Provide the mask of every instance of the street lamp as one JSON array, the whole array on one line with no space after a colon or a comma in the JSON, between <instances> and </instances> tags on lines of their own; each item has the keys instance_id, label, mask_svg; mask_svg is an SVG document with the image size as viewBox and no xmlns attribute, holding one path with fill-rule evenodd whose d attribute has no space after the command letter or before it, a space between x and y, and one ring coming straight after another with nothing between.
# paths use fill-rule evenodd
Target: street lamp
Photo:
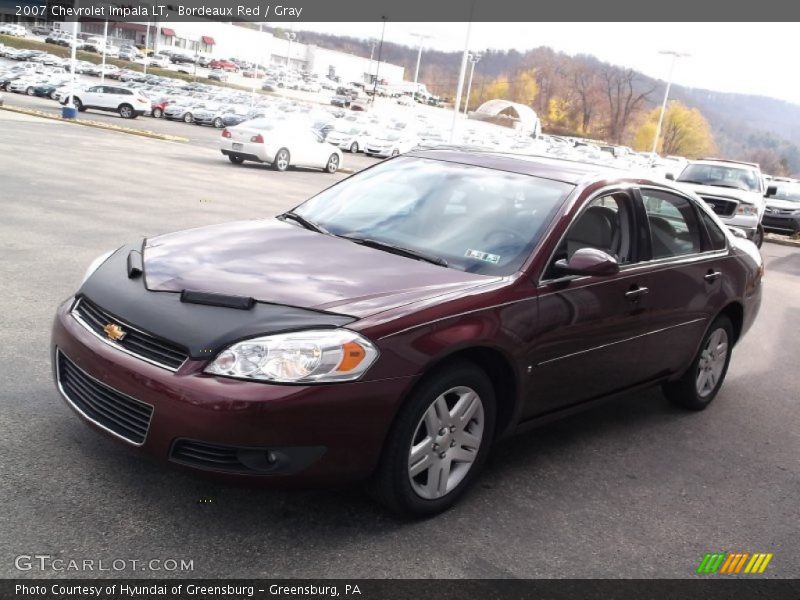
<instances>
[{"instance_id":1,"label":"street lamp","mask_svg":"<svg viewBox=\"0 0 800 600\"><path fill-rule=\"evenodd\" d=\"M374 105L377 94L377 86L379 77L379 71L382 58L382 48L384 39L387 17L381 16L383 22L381 36L379 44L378 57L378 61L376 67L375 79L373 86L373 93L371 101Z\"/></svg>"},{"instance_id":2,"label":"street lamp","mask_svg":"<svg viewBox=\"0 0 800 600\"><path fill-rule=\"evenodd\" d=\"M287 69L291 70L290 62L291 48L292 43L296 38L296 34L290 31L285 33L288 42L287 59Z\"/></svg>"},{"instance_id":3,"label":"street lamp","mask_svg":"<svg viewBox=\"0 0 800 600\"><path fill-rule=\"evenodd\" d=\"M482 53L477 53L473 54L470 54L469 59L470 64L471 62L471 67L465 102L464 110L464 114L467 115L468 111L468 107L470 98L471 88L476 63L479 62L482 57Z\"/></svg>"},{"instance_id":4,"label":"street lamp","mask_svg":"<svg viewBox=\"0 0 800 600\"><path fill-rule=\"evenodd\" d=\"M416 102L417 88L421 59L422 50L423 50L424 41L431 38L432 36L421 34L416 33L412 33L411 36L419 40L419 46L414 79L413 92L413 97Z\"/></svg>"},{"instance_id":5,"label":"street lamp","mask_svg":"<svg viewBox=\"0 0 800 600\"><path fill-rule=\"evenodd\" d=\"M675 64L678 58L689 57L691 54L665 50L661 50L659 54L671 56L672 57L669 70L665 92L653 143L652 154L655 155L657 150L658 142L661 131L673 75Z\"/></svg>"},{"instance_id":6,"label":"street lamp","mask_svg":"<svg viewBox=\"0 0 800 600\"><path fill-rule=\"evenodd\" d=\"M108 27L108 21L107 18L104 22L103 47L101 69L101 84L104 83L105 74L106 58L106 53L108 42L107 43Z\"/></svg>"},{"instance_id":7,"label":"street lamp","mask_svg":"<svg viewBox=\"0 0 800 600\"><path fill-rule=\"evenodd\" d=\"M465 77L466 67L469 54L469 48L472 24L472 10L470 13L470 19L467 24L465 40L465 46L461 62L455 100L453 110L453 116L450 135L450 144L454 143L456 135L456 130L458 123L462 94L462 90ZM472 6L474 10L474 0Z\"/></svg>"}]
</instances>

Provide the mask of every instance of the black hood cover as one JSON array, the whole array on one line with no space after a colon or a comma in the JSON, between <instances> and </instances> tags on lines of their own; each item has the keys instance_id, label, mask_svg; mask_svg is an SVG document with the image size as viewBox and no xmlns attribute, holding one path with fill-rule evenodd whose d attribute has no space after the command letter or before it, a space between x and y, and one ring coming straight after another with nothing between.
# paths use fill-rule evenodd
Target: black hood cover
<instances>
[{"instance_id":1,"label":"black hood cover","mask_svg":"<svg viewBox=\"0 0 800 600\"><path fill-rule=\"evenodd\" d=\"M127 258L131 251L141 251L141 245L122 247L105 261L79 289L78 296L84 296L119 319L145 332L185 347L192 359L209 359L234 342L261 335L313 328L334 328L356 321L353 317L304 308L256 301L249 310L182 302L180 293L147 291L144 276L128 278Z\"/></svg>"}]
</instances>

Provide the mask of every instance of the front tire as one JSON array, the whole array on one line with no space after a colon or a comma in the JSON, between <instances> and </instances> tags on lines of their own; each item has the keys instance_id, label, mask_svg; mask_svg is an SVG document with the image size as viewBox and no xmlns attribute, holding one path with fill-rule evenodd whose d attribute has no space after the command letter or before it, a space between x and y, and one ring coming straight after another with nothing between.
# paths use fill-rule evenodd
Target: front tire
<instances>
[{"instance_id":1,"label":"front tire","mask_svg":"<svg viewBox=\"0 0 800 600\"><path fill-rule=\"evenodd\" d=\"M724 381L730 360L734 336L732 323L727 316L721 315L711 324L704 337L699 350L688 370L677 381L665 383L662 390L670 401L679 406L690 410L699 411L705 409L717 395Z\"/></svg>"},{"instance_id":2,"label":"front tire","mask_svg":"<svg viewBox=\"0 0 800 600\"><path fill-rule=\"evenodd\" d=\"M339 156L335 153L330 156L325 168L326 172L330 174L335 174L339 167Z\"/></svg>"},{"instance_id":3,"label":"front tire","mask_svg":"<svg viewBox=\"0 0 800 600\"><path fill-rule=\"evenodd\" d=\"M357 142L353 142L350 146L349 148L349 152L353 153L357 153L359 151L359 147Z\"/></svg>"},{"instance_id":4,"label":"front tire","mask_svg":"<svg viewBox=\"0 0 800 600\"><path fill-rule=\"evenodd\" d=\"M422 516L433 515L450 507L464 494L478 475L486 459L493 437L495 418L495 400L493 387L487 375L476 365L468 361L458 361L434 372L426 378L410 396L396 418L386 441L382 457L372 483L374 493L381 502L395 512L406 515Z\"/></svg>"},{"instance_id":5,"label":"front tire","mask_svg":"<svg viewBox=\"0 0 800 600\"><path fill-rule=\"evenodd\" d=\"M281 148L276 154L274 160L272 164L273 169L282 172L286 171L288 169L290 162L290 155L289 151L285 148Z\"/></svg>"},{"instance_id":6,"label":"front tire","mask_svg":"<svg viewBox=\"0 0 800 600\"><path fill-rule=\"evenodd\" d=\"M26 94L29 96L33 96L35 93L33 87L28 87L26 90Z\"/></svg>"},{"instance_id":7,"label":"front tire","mask_svg":"<svg viewBox=\"0 0 800 600\"><path fill-rule=\"evenodd\" d=\"M763 226L759 224L753 239L753 241L758 248L761 248L765 236L765 232Z\"/></svg>"},{"instance_id":8,"label":"front tire","mask_svg":"<svg viewBox=\"0 0 800 600\"><path fill-rule=\"evenodd\" d=\"M218 117L219 118L215 118L213 122L213 126L218 129L220 129L224 127L224 123L222 119Z\"/></svg>"},{"instance_id":9,"label":"front tire","mask_svg":"<svg viewBox=\"0 0 800 600\"><path fill-rule=\"evenodd\" d=\"M193 117L192 113L186 113L183 117L183 121L186 123L192 123L193 121Z\"/></svg>"}]
</instances>

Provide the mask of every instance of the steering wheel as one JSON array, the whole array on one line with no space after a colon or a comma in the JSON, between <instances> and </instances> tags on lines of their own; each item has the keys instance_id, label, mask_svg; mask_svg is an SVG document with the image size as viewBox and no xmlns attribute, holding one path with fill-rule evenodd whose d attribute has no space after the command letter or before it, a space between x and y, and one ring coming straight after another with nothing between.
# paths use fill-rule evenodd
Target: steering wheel
<instances>
[{"instance_id":1,"label":"steering wheel","mask_svg":"<svg viewBox=\"0 0 800 600\"><path fill-rule=\"evenodd\" d=\"M522 246L526 243L524 237L518 232L510 228L503 227L492 230L485 235L483 241L491 246L496 246L504 247L508 245L518 245Z\"/></svg>"}]
</instances>

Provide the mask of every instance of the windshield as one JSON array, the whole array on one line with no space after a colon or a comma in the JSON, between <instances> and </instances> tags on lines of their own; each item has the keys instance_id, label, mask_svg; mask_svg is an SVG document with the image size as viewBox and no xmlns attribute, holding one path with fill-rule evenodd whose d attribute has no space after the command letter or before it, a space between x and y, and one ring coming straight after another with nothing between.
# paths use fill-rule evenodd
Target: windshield
<instances>
[{"instance_id":1,"label":"windshield","mask_svg":"<svg viewBox=\"0 0 800 600\"><path fill-rule=\"evenodd\" d=\"M572 185L531 176L428 159L406 157L393 160L362 172L324 191L297 208L295 212L334 235L362 238L390 244L444 260L450 268L488 275L508 275L519 269L539 241L541 235L557 209L572 190Z\"/></svg>"},{"instance_id":2,"label":"windshield","mask_svg":"<svg viewBox=\"0 0 800 600\"><path fill-rule=\"evenodd\" d=\"M778 184L777 193L771 198L782 200L800 203L800 184L787 184L781 183Z\"/></svg>"},{"instance_id":3,"label":"windshield","mask_svg":"<svg viewBox=\"0 0 800 600\"><path fill-rule=\"evenodd\" d=\"M730 166L702 164L696 163L686 167L676 181L706 185L735 188L747 191L757 192L761 191L760 179L758 173L753 169Z\"/></svg>"}]
</instances>

